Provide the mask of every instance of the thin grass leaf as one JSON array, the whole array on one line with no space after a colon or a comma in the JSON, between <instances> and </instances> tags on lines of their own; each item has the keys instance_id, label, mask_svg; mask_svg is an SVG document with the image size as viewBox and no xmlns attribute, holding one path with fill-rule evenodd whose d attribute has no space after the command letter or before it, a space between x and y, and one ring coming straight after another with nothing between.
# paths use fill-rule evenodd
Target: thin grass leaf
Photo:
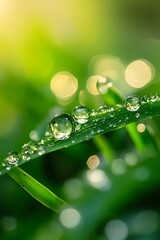
<instances>
[{"instance_id":1,"label":"thin grass leaf","mask_svg":"<svg viewBox=\"0 0 160 240\"><path fill-rule=\"evenodd\" d=\"M62 148L71 146L71 145L80 143L80 142L88 140L98 135L124 127L129 124L134 122L141 121L145 119L153 117L160 116L160 98L156 96L156 99L152 97L147 97L147 100L143 101L139 109L135 111L128 111L125 106L117 106L106 112L95 112L91 114L89 120L85 124L81 124L80 130L75 130L70 136L69 138L62 140L57 140L53 139L47 140L44 138L38 141L33 141L26 144L26 149L29 148L33 151L28 151L25 155L25 148L19 153L16 161L15 162L16 156L11 163L8 163L8 157L3 161L0 166L0 175L5 173L16 166L18 166L36 158L47 153L55 151Z\"/></svg>"},{"instance_id":2,"label":"thin grass leaf","mask_svg":"<svg viewBox=\"0 0 160 240\"><path fill-rule=\"evenodd\" d=\"M23 188L33 197L42 204L46 207L54 211L55 212L59 212L60 209L65 205L65 201L64 201L60 198L57 196L47 188L40 183L20 168L16 167L8 172L9 175Z\"/></svg>"}]
</instances>

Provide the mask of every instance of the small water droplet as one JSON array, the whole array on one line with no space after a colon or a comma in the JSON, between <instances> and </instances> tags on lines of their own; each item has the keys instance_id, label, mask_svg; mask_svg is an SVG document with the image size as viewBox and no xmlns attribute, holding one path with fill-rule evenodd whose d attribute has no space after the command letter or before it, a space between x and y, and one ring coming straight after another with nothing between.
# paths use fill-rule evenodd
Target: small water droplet
<instances>
[{"instance_id":1,"label":"small water droplet","mask_svg":"<svg viewBox=\"0 0 160 240\"><path fill-rule=\"evenodd\" d=\"M79 131L81 128L81 124L76 124L75 127L75 131Z\"/></svg>"},{"instance_id":2,"label":"small water droplet","mask_svg":"<svg viewBox=\"0 0 160 240\"><path fill-rule=\"evenodd\" d=\"M97 111L94 109L93 108L90 114L90 116L93 116L97 115Z\"/></svg>"},{"instance_id":3,"label":"small water droplet","mask_svg":"<svg viewBox=\"0 0 160 240\"><path fill-rule=\"evenodd\" d=\"M109 115L110 117L114 117L115 115L115 113L114 112L110 112Z\"/></svg>"},{"instance_id":4,"label":"small water droplet","mask_svg":"<svg viewBox=\"0 0 160 240\"><path fill-rule=\"evenodd\" d=\"M27 145L25 146L24 146L22 151L23 153L24 154L28 154L26 153L30 154L33 154L34 152L34 150L30 147L32 146Z\"/></svg>"},{"instance_id":5,"label":"small water droplet","mask_svg":"<svg viewBox=\"0 0 160 240\"><path fill-rule=\"evenodd\" d=\"M45 152L46 151L44 146L40 145L38 148L38 155L40 156L44 154Z\"/></svg>"},{"instance_id":6,"label":"small water droplet","mask_svg":"<svg viewBox=\"0 0 160 240\"><path fill-rule=\"evenodd\" d=\"M7 163L12 165L16 165L18 163L19 159L18 153L14 151L8 153L8 157L6 159Z\"/></svg>"},{"instance_id":7,"label":"small water droplet","mask_svg":"<svg viewBox=\"0 0 160 240\"><path fill-rule=\"evenodd\" d=\"M132 112L137 111L140 107L141 103L140 99L136 96L130 96L126 99L125 104L125 106L127 110Z\"/></svg>"},{"instance_id":8,"label":"small water droplet","mask_svg":"<svg viewBox=\"0 0 160 240\"><path fill-rule=\"evenodd\" d=\"M58 140L61 140L69 138L69 136L73 133L75 129L74 128L74 123L73 119L70 115L66 114L61 114L53 118L51 122L50 122L47 130L47 134L45 134L45 135L53 137Z\"/></svg>"},{"instance_id":9,"label":"small water droplet","mask_svg":"<svg viewBox=\"0 0 160 240\"><path fill-rule=\"evenodd\" d=\"M139 118L140 116L139 112L138 114L137 112L135 115L136 118Z\"/></svg>"},{"instance_id":10,"label":"small water droplet","mask_svg":"<svg viewBox=\"0 0 160 240\"><path fill-rule=\"evenodd\" d=\"M141 97L141 102L143 103L145 103L149 102L149 97L146 95L145 95Z\"/></svg>"},{"instance_id":11,"label":"small water droplet","mask_svg":"<svg viewBox=\"0 0 160 240\"><path fill-rule=\"evenodd\" d=\"M150 100L153 102L157 101L158 99L159 101L159 97L158 94L153 94L150 96Z\"/></svg>"},{"instance_id":12,"label":"small water droplet","mask_svg":"<svg viewBox=\"0 0 160 240\"><path fill-rule=\"evenodd\" d=\"M22 159L25 161L29 161L31 157L29 152L24 153L22 155Z\"/></svg>"},{"instance_id":13,"label":"small water droplet","mask_svg":"<svg viewBox=\"0 0 160 240\"><path fill-rule=\"evenodd\" d=\"M108 112L108 107L105 105L101 106L100 106L98 110L99 113L104 113Z\"/></svg>"},{"instance_id":14,"label":"small water droplet","mask_svg":"<svg viewBox=\"0 0 160 240\"><path fill-rule=\"evenodd\" d=\"M97 89L99 93L103 95L107 93L108 89L113 86L113 83L107 80L109 79L103 76L98 76L97 79Z\"/></svg>"},{"instance_id":15,"label":"small water droplet","mask_svg":"<svg viewBox=\"0 0 160 240\"><path fill-rule=\"evenodd\" d=\"M88 121L89 117L89 111L86 107L82 106L77 106L74 110L73 112L73 116L76 122L78 122L80 124L86 123Z\"/></svg>"}]
</instances>

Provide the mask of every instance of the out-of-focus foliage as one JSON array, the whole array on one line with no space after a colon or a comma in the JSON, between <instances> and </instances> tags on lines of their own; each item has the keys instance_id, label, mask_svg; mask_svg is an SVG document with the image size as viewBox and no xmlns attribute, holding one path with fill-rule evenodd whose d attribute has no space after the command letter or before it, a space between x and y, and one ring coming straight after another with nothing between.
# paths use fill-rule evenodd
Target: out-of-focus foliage
<instances>
[{"instance_id":1,"label":"out-of-focus foliage","mask_svg":"<svg viewBox=\"0 0 160 240\"><path fill-rule=\"evenodd\" d=\"M53 115L60 112L70 112L77 105L83 104L90 108L97 108L107 101L96 93L94 78L87 79L96 74L109 76L123 96L133 93L140 95L147 93L160 92L160 72L159 68L160 50L160 17L159 12L160 4L158 0L132 1L122 0L118 1L104 0L98 1L92 0L72 1L59 0L22 1L0 0L0 158L5 157L9 151L14 150L19 151L22 145L29 140L29 135L31 131L46 125ZM158 157L153 156L152 148L148 142L148 135L145 136L148 155L155 158L147 160L136 165L136 161L143 158L137 151L125 130L120 130L103 136L103 145L100 140L89 141L45 156L24 165L23 168L42 183L73 204L68 213L80 220L82 214L86 224L76 230L74 224L66 225L65 217L66 211L58 217L46 209L29 196L6 175L0 178L1 203L0 224L0 239L5 240L31 239L35 240L66 239L75 235L68 235L68 231L74 234L90 231L87 239L112 239L116 240L131 239L159 239L159 205L158 192L160 180L158 174L159 164ZM108 180L109 186L106 192L96 189L86 182L95 179L96 175L86 175L88 157L95 155L100 159L102 169L98 173L100 177ZM63 100L65 89L63 80L59 87L63 89L61 96L57 97L53 79L56 73L64 75L64 71L76 80L67 82L70 88L76 86L73 94ZM143 123L159 142L159 118ZM113 159L112 170L106 166L106 152L105 145L107 145ZM122 159L134 168L128 170ZM113 235L115 227L120 230L117 235ZM120 169L116 167L121 162Z\"/></svg>"}]
</instances>

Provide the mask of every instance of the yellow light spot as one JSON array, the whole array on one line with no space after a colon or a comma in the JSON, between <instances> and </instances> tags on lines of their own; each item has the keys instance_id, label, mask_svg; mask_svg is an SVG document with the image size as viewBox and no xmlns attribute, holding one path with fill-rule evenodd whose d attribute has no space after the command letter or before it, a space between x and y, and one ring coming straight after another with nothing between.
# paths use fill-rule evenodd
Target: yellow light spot
<instances>
[{"instance_id":1,"label":"yellow light spot","mask_svg":"<svg viewBox=\"0 0 160 240\"><path fill-rule=\"evenodd\" d=\"M127 67L125 71L125 79L128 84L132 87L135 88L139 88L143 87L151 81L154 75L154 67L148 61L144 60L137 60L132 62L127 66Z\"/></svg>"},{"instance_id":2,"label":"yellow light spot","mask_svg":"<svg viewBox=\"0 0 160 240\"><path fill-rule=\"evenodd\" d=\"M141 133L143 133L145 130L145 125L143 123L139 123L137 126L137 131Z\"/></svg>"},{"instance_id":3,"label":"yellow light spot","mask_svg":"<svg viewBox=\"0 0 160 240\"><path fill-rule=\"evenodd\" d=\"M50 86L52 91L59 100L62 101L69 100L76 92L78 88L78 81L73 75L68 72L60 72L53 76Z\"/></svg>"},{"instance_id":4,"label":"yellow light spot","mask_svg":"<svg viewBox=\"0 0 160 240\"><path fill-rule=\"evenodd\" d=\"M96 169L100 163L100 162L99 158L95 155L91 156L90 156L87 161L87 166L91 169Z\"/></svg>"},{"instance_id":5,"label":"yellow light spot","mask_svg":"<svg viewBox=\"0 0 160 240\"><path fill-rule=\"evenodd\" d=\"M86 84L86 87L89 93L91 93L93 95L99 95L99 93L97 89L97 81L100 76L99 75L95 75L90 77L89 77Z\"/></svg>"},{"instance_id":6,"label":"yellow light spot","mask_svg":"<svg viewBox=\"0 0 160 240\"><path fill-rule=\"evenodd\" d=\"M118 57L105 55L99 55L101 56L96 56L91 60L90 67L92 72L94 72L94 74L98 74L109 77L110 78L114 81L119 81L122 76L124 73L124 66L122 62Z\"/></svg>"}]
</instances>

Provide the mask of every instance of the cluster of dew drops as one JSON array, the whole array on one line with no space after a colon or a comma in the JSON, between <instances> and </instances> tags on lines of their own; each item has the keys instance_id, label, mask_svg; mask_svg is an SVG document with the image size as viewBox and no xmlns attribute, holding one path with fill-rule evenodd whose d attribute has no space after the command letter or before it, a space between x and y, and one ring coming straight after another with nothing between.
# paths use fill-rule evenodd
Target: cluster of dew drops
<instances>
[{"instance_id":1,"label":"cluster of dew drops","mask_svg":"<svg viewBox=\"0 0 160 240\"><path fill-rule=\"evenodd\" d=\"M21 160L21 163L30 160L33 154L43 155L46 151L46 146L51 147L54 145L55 141L62 140L69 138L73 133L80 130L82 125L86 123L91 116L95 116L98 114L105 113L109 112L110 117L114 117L114 107L108 107L105 105L100 107L97 112L94 110L90 111L84 106L77 106L72 113L72 115L66 114L66 113L55 116L48 125L47 129L45 133L44 139L37 141L32 141L22 146L22 150L19 154L15 151L9 152L7 157L1 165L7 170L10 170L14 166L18 166ZM130 112L137 112L140 107L142 103L146 103L150 101L154 102L160 99L159 95L153 93L150 97L146 95L140 98L136 96L130 96L124 101L124 105L126 109ZM136 113L136 117L138 118L140 114ZM45 144L48 143L48 145Z\"/></svg>"}]
</instances>

